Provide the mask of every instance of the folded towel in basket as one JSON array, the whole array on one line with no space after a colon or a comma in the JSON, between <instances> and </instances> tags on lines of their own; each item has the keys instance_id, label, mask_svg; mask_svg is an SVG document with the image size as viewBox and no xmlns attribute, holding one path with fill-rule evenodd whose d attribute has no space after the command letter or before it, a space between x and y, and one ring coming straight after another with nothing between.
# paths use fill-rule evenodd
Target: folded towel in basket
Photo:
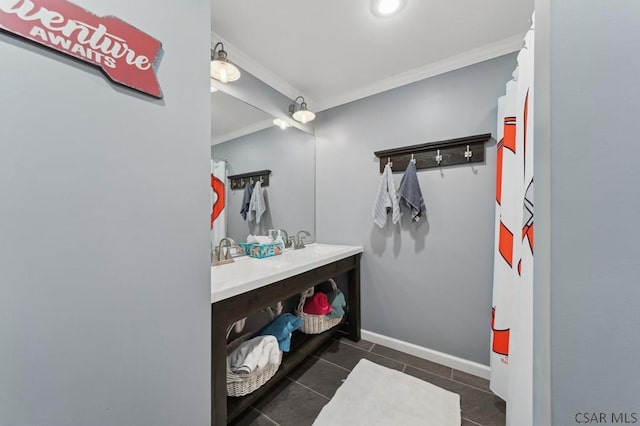
<instances>
[{"instance_id":1,"label":"folded towel in basket","mask_svg":"<svg viewBox=\"0 0 640 426\"><path fill-rule=\"evenodd\" d=\"M330 318L340 318L345 315L346 302L344 294L339 290L335 290L328 296L329 302L331 305L331 312L327 316Z\"/></svg>"},{"instance_id":2,"label":"folded towel in basket","mask_svg":"<svg viewBox=\"0 0 640 426\"><path fill-rule=\"evenodd\" d=\"M402 204L409 208L411 213L411 217L413 221L418 221L426 213L426 209L417 176L416 164L412 161L410 161L402 178L399 189L399 193Z\"/></svg>"},{"instance_id":3,"label":"folded towel in basket","mask_svg":"<svg viewBox=\"0 0 640 426\"><path fill-rule=\"evenodd\" d=\"M259 370L270 364L279 364L280 360L280 352L277 339L271 335L255 337L243 343L239 346L227 356L227 365L230 371L241 374L248 374L254 371Z\"/></svg>"},{"instance_id":4,"label":"folded towel in basket","mask_svg":"<svg viewBox=\"0 0 640 426\"><path fill-rule=\"evenodd\" d=\"M266 325L263 329L259 331L258 335L271 335L275 336L278 342L280 349L285 352L289 352L291 341L291 333L303 326L302 320L296 316L290 313L284 313L276 318L270 323Z\"/></svg>"},{"instance_id":5,"label":"folded towel in basket","mask_svg":"<svg viewBox=\"0 0 640 426\"><path fill-rule=\"evenodd\" d=\"M327 297L326 293L316 292L313 296L307 299L303 307L303 312L307 314L316 315L326 315L332 312L332 308Z\"/></svg>"}]
</instances>

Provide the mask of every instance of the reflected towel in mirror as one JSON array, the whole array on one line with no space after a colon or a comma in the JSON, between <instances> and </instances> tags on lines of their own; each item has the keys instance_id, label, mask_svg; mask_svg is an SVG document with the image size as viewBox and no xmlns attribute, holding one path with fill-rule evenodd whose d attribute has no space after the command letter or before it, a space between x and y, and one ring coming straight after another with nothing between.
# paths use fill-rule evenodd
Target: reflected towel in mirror
<instances>
[{"instance_id":1,"label":"reflected towel in mirror","mask_svg":"<svg viewBox=\"0 0 640 426\"><path fill-rule=\"evenodd\" d=\"M246 183L244 191L242 203L242 207L240 213L242 216L245 221L247 218L247 213L249 212L250 204L253 192L253 187L250 183Z\"/></svg>"},{"instance_id":2,"label":"reflected towel in mirror","mask_svg":"<svg viewBox=\"0 0 640 426\"><path fill-rule=\"evenodd\" d=\"M255 220L256 224L259 224L262 216L266 210L266 205L265 203L263 190L260 180L255 184L252 195L247 216L247 221L251 221Z\"/></svg>"}]
</instances>

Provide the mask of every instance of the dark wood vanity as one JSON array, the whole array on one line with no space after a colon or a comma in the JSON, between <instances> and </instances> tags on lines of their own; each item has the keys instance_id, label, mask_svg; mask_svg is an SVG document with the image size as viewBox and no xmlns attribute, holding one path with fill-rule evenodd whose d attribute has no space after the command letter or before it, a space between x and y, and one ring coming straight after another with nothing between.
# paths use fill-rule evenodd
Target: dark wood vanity
<instances>
[{"instance_id":1,"label":"dark wood vanity","mask_svg":"<svg viewBox=\"0 0 640 426\"><path fill-rule=\"evenodd\" d=\"M360 341L361 320L360 301L360 260L361 250L353 255L353 250L341 258L319 266L313 266L303 272L294 272L295 274L236 295L212 302L212 362L211 366L212 378L212 425L220 426L229 423L251 407L257 400L268 393L272 387L315 351L320 345L338 331L345 332L350 340ZM285 354L281 365L274 377L261 387L245 397L227 397L226 380L227 329L233 323L280 301L298 295L310 287L342 274L347 274L347 301L349 309L342 324L318 335L306 335L297 331L293 333L291 351ZM226 268L227 264L212 269L212 277L216 272L216 268Z\"/></svg>"}]
</instances>

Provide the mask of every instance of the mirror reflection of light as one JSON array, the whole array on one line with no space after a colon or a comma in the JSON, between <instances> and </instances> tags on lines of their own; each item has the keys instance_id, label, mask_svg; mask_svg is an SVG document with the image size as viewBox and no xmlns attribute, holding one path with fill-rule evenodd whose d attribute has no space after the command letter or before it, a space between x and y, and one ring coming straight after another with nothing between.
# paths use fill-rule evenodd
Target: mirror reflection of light
<instances>
[{"instance_id":1,"label":"mirror reflection of light","mask_svg":"<svg viewBox=\"0 0 640 426\"><path fill-rule=\"evenodd\" d=\"M284 120L282 120L277 118L273 120L273 124L279 127L283 130L284 130L291 126L289 123Z\"/></svg>"}]
</instances>

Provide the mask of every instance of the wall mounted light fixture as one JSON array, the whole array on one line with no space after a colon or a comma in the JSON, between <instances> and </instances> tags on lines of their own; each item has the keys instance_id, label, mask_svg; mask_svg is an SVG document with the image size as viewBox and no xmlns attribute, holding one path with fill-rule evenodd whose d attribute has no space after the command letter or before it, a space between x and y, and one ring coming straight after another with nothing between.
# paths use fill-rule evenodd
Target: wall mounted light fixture
<instances>
[{"instance_id":1,"label":"wall mounted light fixture","mask_svg":"<svg viewBox=\"0 0 640 426\"><path fill-rule=\"evenodd\" d=\"M226 52L224 49L223 43L219 42L214 47L214 48L211 52L211 77L224 83L235 81L239 79L241 75L239 69L228 61Z\"/></svg>"},{"instance_id":2,"label":"wall mounted light fixture","mask_svg":"<svg viewBox=\"0 0 640 426\"><path fill-rule=\"evenodd\" d=\"M294 103L289 106L289 113L295 120L304 124L311 121L315 119L315 114L307 109L307 105L302 96L298 96L295 100ZM302 101L298 104L298 99Z\"/></svg>"}]
</instances>

